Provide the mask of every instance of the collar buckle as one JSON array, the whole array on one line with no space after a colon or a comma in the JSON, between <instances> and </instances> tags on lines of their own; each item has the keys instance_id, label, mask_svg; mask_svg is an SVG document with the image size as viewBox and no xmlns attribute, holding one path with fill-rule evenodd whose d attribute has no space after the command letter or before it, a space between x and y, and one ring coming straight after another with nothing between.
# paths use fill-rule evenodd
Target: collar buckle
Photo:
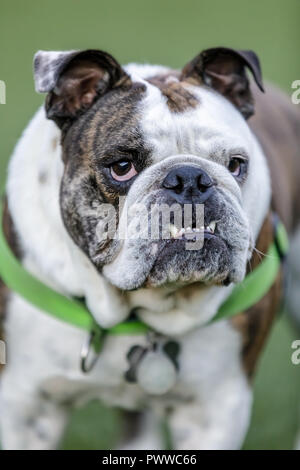
<instances>
[{"instance_id":1,"label":"collar buckle","mask_svg":"<svg viewBox=\"0 0 300 470\"><path fill-rule=\"evenodd\" d=\"M103 346L103 340L106 333L96 324L89 333L86 338L82 346L80 357L80 368L83 373L89 373L93 369L96 364Z\"/></svg>"}]
</instances>

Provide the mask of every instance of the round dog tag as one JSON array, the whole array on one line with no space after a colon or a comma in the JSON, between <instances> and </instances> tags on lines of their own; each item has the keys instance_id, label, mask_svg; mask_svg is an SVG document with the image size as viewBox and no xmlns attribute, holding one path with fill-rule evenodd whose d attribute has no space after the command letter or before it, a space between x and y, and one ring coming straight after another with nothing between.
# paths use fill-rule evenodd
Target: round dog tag
<instances>
[{"instance_id":1,"label":"round dog tag","mask_svg":"<svg viewBox=\"0 0 300 470\"><path fill-rule=\"evenodd\" d=\"M137 368L136 374L137 382L147 393L155 395L161 395L167 392L175 385L177 376L175 365L165 353L161 350L147 352L142 358Z\"/></svg>"}]
</instances>

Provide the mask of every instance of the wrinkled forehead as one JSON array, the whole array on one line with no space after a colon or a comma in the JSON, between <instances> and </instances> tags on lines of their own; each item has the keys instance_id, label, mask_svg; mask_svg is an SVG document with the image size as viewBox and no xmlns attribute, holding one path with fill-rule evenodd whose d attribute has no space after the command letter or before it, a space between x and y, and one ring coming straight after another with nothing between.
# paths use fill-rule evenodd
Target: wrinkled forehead
<instances>
[{"instance_id":1,"label":"wrinkled forehead","mask_svg":"<svg viewBox=\"0 0 300 470\"><path fill-rule=\"evenodd\" d=\"M146 77L142 76L143 69L137 73L129 69L133 79L144 84L146 89L138 106L139 116L139 126L146 144L152 149L154 161L158 161L167 156L186 153L201 156L205 158L212 154L221 154L227 152L239 153L244 152L248 154L251 150L251 134L248 126L240 112L227 100L214 91L204 86L193 86L186 82L180 82L175 72L168 72L164 68L152 70L149 67L146 71Z\"/></svg>"}]
</instances>

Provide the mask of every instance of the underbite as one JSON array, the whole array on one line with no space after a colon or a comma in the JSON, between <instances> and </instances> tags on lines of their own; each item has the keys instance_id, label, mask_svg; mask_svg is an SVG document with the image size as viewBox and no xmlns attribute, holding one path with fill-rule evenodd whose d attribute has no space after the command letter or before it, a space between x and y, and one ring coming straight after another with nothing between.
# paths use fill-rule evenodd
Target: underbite
<instances>
[{"instance_id":1,"label":"underbite","mask_svg":"<svg viewBox=\"0 0 300 470\"><path fill-rule=\"evenodd\" d=\"M175 225L171 224L169 224L169 228L170 238L173 239L192 238L206 234L214 234L216 229L217 224L216 221L212 221L209 225L205 226L202 226L198 228L185 227L178 229Z\"/></svg>"}]
</instances>

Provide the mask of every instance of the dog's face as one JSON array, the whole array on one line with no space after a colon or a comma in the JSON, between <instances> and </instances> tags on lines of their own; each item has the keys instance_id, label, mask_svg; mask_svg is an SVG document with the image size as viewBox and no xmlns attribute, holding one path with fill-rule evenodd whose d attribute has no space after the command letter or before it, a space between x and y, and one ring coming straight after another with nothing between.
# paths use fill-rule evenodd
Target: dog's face
<instances>
[{"instance_id":1,"label":"dog's face","mask_svg":"<svg viewBox=\"0 0 300 470\"><path fill-rule=\"evenodd\" d=\"M219 48L203 52L184 68L180 73L162 68L131 65L124 69L109 55L100 51L92 51L61 53L37 53L35 61L35 73L38 91L49 92L46 102L47 115L62 129L64 172L61 188L61 212L66 227L72 238L110 282L121 289L130 290L143 286L180 285L198 281L207 284L238 282L243 279L253 240L263 216L262 210L254 206L259 196L264 197L262 186L265 182L265 168L256 143L245 120L253 113L253 104L245 67L249 66L259 87L262 88L258 59L253 53ZM163 223L160 217L158 236L153 237L148 228L153 206L170 207L175 203L184 213L191 207L191 230L181 230L173 216L167 225L170 237L162 236ZM140 236L121 238L120 233L127 224L135 227L139 226ZM195 207L204 206L203 228L196 226ZM201 249L186 249L187 238L196 240L202 235ZM100 235L101 229L112 218L110 236L104 240Z\"/></svg>"}]
</instances>

